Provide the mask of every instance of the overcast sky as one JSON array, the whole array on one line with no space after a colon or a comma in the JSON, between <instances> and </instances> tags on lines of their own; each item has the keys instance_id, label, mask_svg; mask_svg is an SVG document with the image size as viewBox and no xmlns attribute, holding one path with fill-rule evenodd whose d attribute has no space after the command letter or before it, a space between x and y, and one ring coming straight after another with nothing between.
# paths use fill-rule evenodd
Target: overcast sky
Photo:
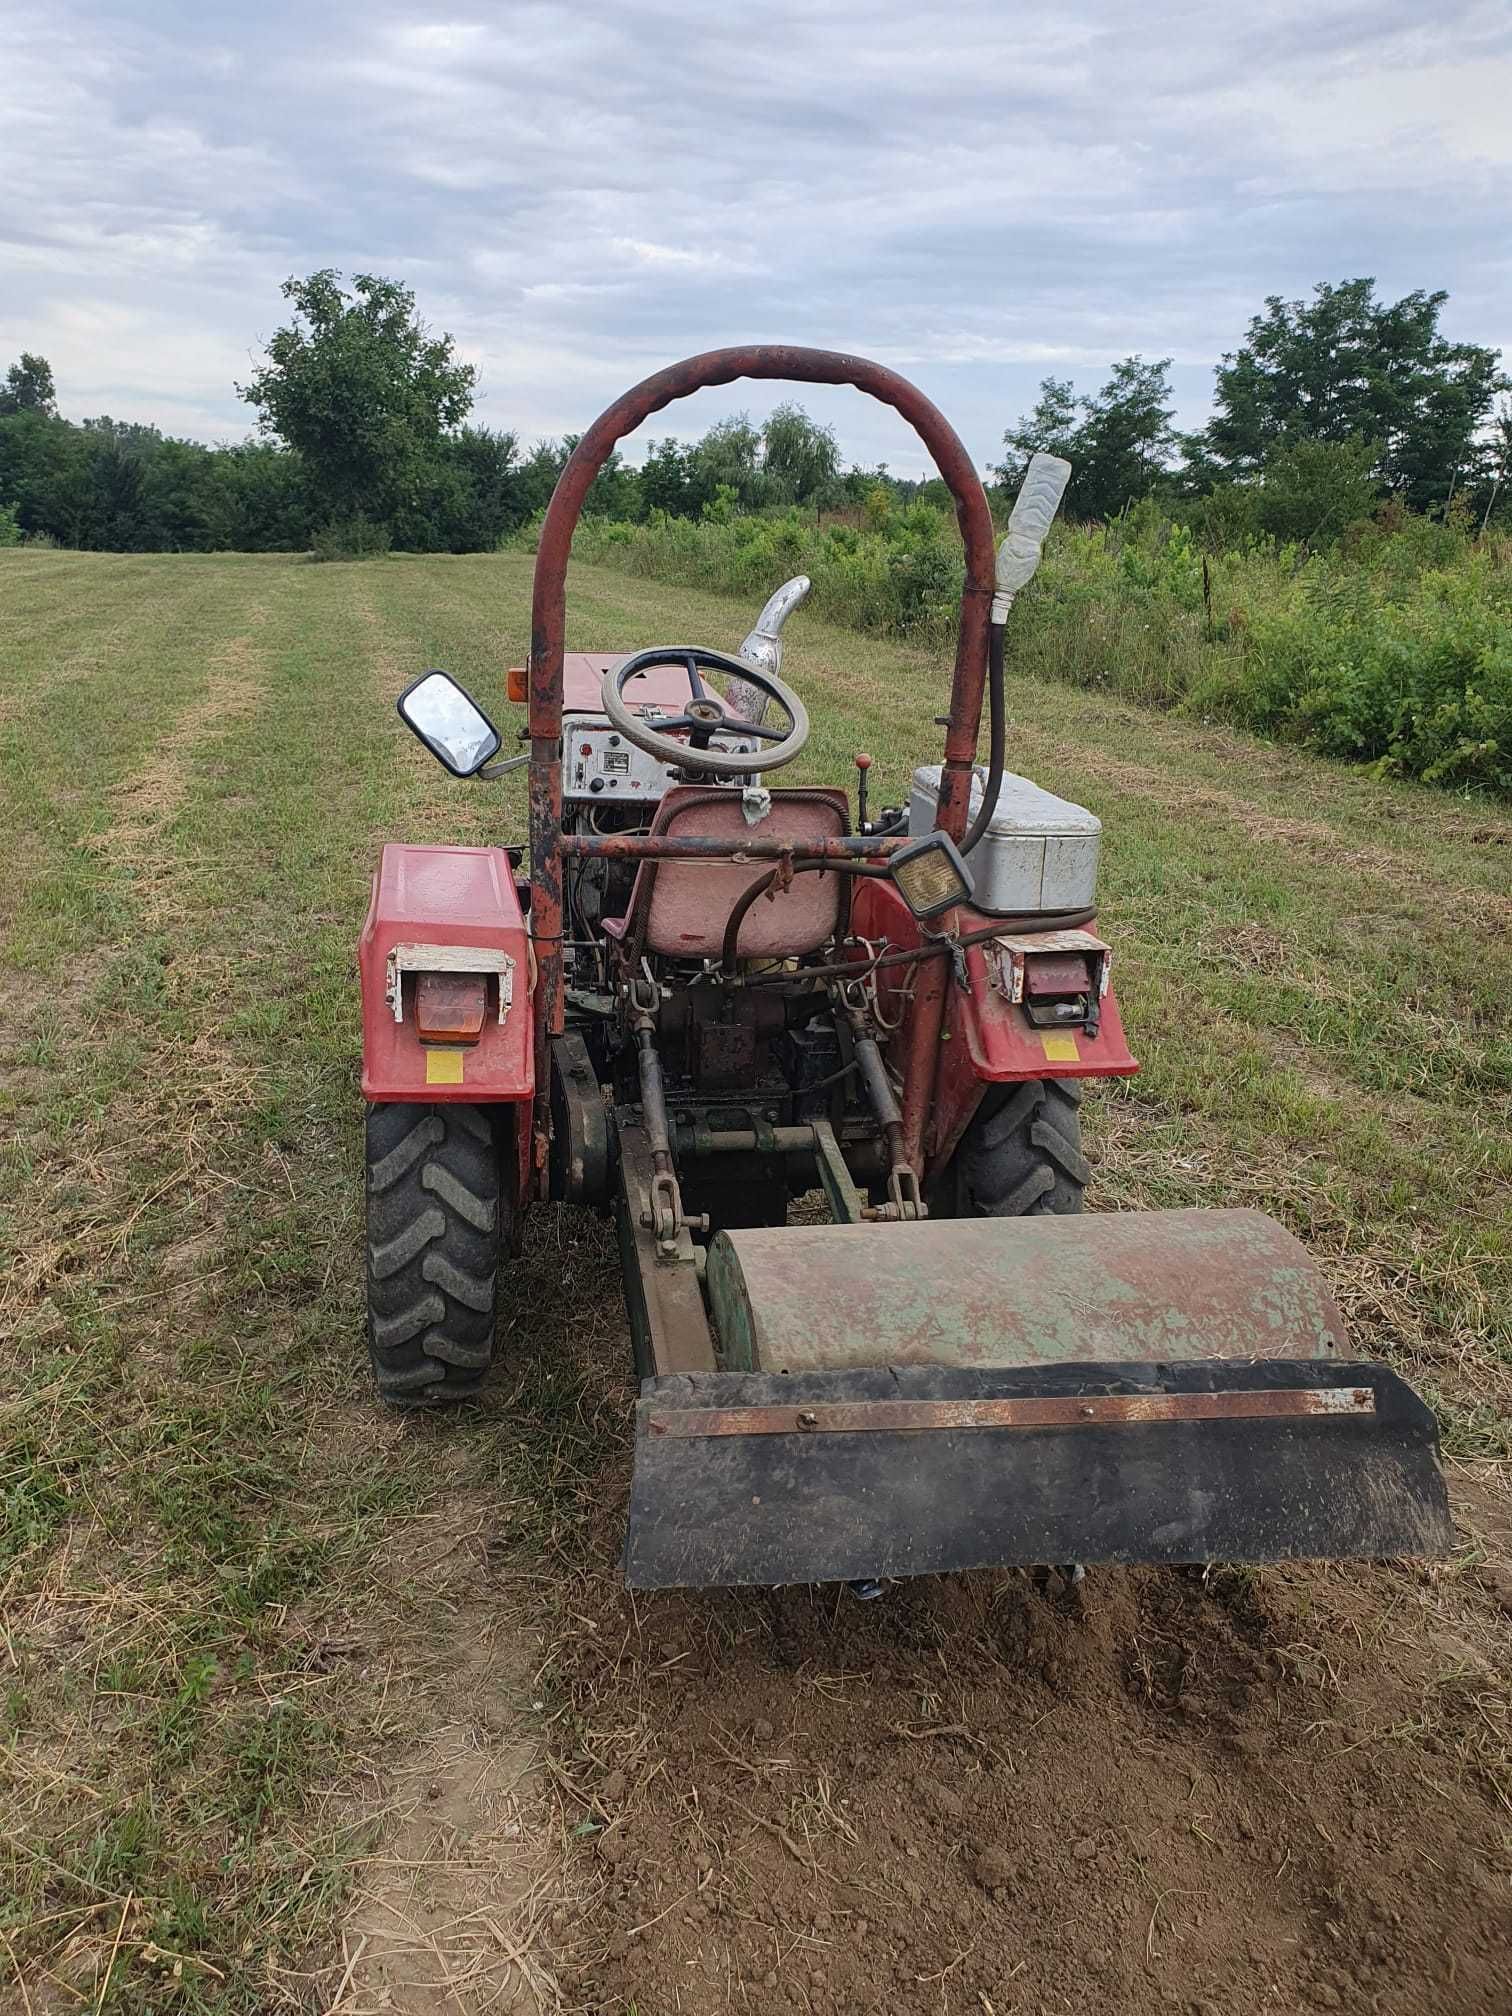
<instances>
[{"instance_id":1,"label":"overcast sky","mask_svg":"<svg viewBox=\"0 0 1512 2016\"><path fill-rule=\"evenodd\" d=\"M1258 4L1062 0L1062 5L833 0L578 0L567 6L184 0L15 6L0 0L0 367L24 347L51 359L65 414L111 413L207 440L243 435L251 415L233 389L281 317L280 281L327 265L400 277L480 371L478 419L532 438L582 426L622 387L673 358L724 342L769 339L861 350L920 380L986 463L1047 372L1093 387L1116 356L1171 356L1182 422L1202 418L1215 362L1269 293L1304 294L1316 280L1374 274L1384 294L1447 287L1449 332L1512 349L1512 7L1507 0L1258 0ZM893 414L854 394L813 392L804 403L837 426L847 457L916 472L921 454ZM690 437L740 404L759 416L781 392L710 391L652 424Z\"/></svg>"}]
</instances>

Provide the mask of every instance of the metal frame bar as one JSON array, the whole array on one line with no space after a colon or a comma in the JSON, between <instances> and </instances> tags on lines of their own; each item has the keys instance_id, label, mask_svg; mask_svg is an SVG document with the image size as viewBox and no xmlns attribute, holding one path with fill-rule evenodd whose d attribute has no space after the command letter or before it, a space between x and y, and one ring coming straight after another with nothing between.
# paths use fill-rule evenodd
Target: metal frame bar
<instances>
[{"instance_id":1,"label":"metal frame bar","mask_svg":"<svg viewBox=\"0 0 1512 2016\"><path fill-rule=\"evenodd\" d=\"M1375 1395L1369 1386L1307 1389L1256 1389L1236 1391L985 1400L868 1402L808 1406L669 1409L651 1412L646 1423L649 1435L683 1437L1001 1429L1144 1425L1154 1423L1375 1415Z\"/></svg>"},{"instance_id":2,"label":"metal frame bar","mask_svg":"<svg viewBox=\"0 0 1512 2016\"><path fill-rule=\"evenodd\" d=\"M661 1254L653 1227L656 1169L647 1132L640 1122L619 1109L615 1117L619 1146L616 1211L621 1251L621 1270L637 1367L643 1377L715 1371L716 1361L713 1337L686 1232L680 1235L679 1245L688 1249L674 1258Z\"/></svg>"}]
</instances>

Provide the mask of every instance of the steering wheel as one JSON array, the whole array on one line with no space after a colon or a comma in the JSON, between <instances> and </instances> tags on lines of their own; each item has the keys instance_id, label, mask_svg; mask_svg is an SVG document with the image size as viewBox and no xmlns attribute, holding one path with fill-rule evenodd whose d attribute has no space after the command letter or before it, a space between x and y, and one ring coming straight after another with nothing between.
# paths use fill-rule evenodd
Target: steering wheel
<instances>
[{"instance_id":1,"label":"steering wheel","mask_svg":"<svg viewBox=\"0 0 1512 2016\"><path fill-rule=\"evenodd\" d=\"M657 760L684 770L719 775L748 775L775 769L793 761L804 748L811 728L805 704L778 677L747 662L713 650L691 647L655 647L632 655L604 674L601 692L602 710L621 735ZM686 669L691 697L683 714L658 720L654 728L626 704L624 690L631 679L653 667L675 663ZM775 702L787 717L787 727L779 728L729 714L702 684L702 670L727 674ZM749 737L773 746L745 753L709 747L714 734ZM686 742L673 738L677 729L689 735Z\"/></svg>"}]
</instances>

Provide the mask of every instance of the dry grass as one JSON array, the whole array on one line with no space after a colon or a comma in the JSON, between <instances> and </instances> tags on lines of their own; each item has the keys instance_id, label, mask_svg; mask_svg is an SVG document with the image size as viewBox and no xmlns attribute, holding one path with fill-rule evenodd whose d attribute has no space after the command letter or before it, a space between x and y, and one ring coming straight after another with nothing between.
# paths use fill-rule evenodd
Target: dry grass
<instances>
[{"instance_id":1,"label":"dry grass","mask_svg":"<svg viewBox=\"0 0 1512 2016\"><path fill-rule=\"evenodd\" d=\"M620 1941L639 1949L693 1908L735 1910L743 1881L697 1802L678 1810L701 1859L676 1899L618 1863L614 1844L666 1793L668 1701L691 1703L760 1647L784 1646L782 1615L734 1598L679 1612L621 1602L615 1576L628 1378L612 1241L598 1222L558 1212L535 1221L487 1398L455 1423L397 1422L369 1405L361 1362L354 940L378 839L511 837L523 797L451 788L392 719L391 697L413 667L442 662L490 695L524 625L524 565L516 560L308 569L278 561L86 561L44 553L0 560L30 643L0 728L10 874L0 892L9 1015L0 1035L0 1999L42 2010L334 2011L576 2008ZM1350 1735L1508 1796L1503 1572L1512 1402L1507 976L1500 852L1449 802L1336 774L1055 688L1015 692L1024 765L1092 800L1109 824L1104 886L1144 1079L1094 1101L1090 1128L1104 1205L1253 1203L1282 1215L1320 1257L1362 1340L1403 1364L1439 1404L1473 1536L1448 1573L1428 1586L1379 1580L1381 1630L1454 1642L1409 1715ZM890 799L931 740L941 673L931 660L811 627L794 636L790 668L817 705L809 775L836 775L855 743L883 750L874 777ZM841 1779L726 1725L731 1784L786 1859L816 1865L850 1844ZM679 629L718 641L741 619L712 599L586 574L573 583L584 645ZM912 1612L891 1630L917 1632L918 1697L899 1724L972 1753L934 1623ZM790 1678L795 1714L867 1713L864 1667L799 1658ZM1364 1621L1328 1576L1308 1580L1300 1660Z\"/></svg>"}]
</instances>

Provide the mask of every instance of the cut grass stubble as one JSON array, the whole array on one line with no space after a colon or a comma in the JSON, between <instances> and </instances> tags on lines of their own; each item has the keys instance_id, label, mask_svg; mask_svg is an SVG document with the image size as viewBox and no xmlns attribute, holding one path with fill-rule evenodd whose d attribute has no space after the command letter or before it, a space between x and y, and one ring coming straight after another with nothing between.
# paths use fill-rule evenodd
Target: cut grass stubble
<instances>
[{"instance_id":1,"label":"cut grass stubble","mask_svg":"<svg viewBox=\"0 0 1512 2016\"><path fill-rule=\"evenodd\" d=\"M1 1036L0 1654L4 1654L0 1971L108 2009L148 2008L175 1964L179 2008L247 2012L334 1994L372 1962L338 1934L395 1811L419 1720L438 1727L436 1654L484 1591L534 1629L550 1577L610 1539L599 1500L626 1435L626 1357L611 1241L576 1214L537 1213L493 1386L456 1421L396 1423L368 1401L361 1352L359 1041L353 946L379 841L518 838L524 789L453 786L393 719L392 696L424 664L446 664L507 724L499 688L524 632L529 563L520 557L314 569L277 559L112 559L25 553L0 557L0 592L26 647L7 656L0 762L11 874L0 902L10 1013ZM1012 689L1012 759L1104 818L1103 917L1143 1077L1088 1102L1101 1207L1252 1203L1287 1221L1320 1257L1365 1347L1398 1361L1439 1406L1451 1452L1497 1464L1512 1458L1512 1101L1505 831L1431 796L1045 684ZM814 739L791 779L843 779L856 748L872 749L878 803L905 795L911 763L934 756L946 675L938 657L797 620L787 670L813 706ZM570 585L574 644L608 648L674 632L727 645L748 615L720 599L578 569ZM484 1508L457 1548L466 1588L417 1564L405 1536L447 1530L460 1500ZM547 1654L507 1685L526 1727L563 1732ZM580 1795L549 1776L536 1800L569 1838L585 1814ZM538 1873L518 1886L514 1940L560 1899ZM818 1783L793 1809L795 1840L839 1824Z\"/></svg>"}]
</instances>

